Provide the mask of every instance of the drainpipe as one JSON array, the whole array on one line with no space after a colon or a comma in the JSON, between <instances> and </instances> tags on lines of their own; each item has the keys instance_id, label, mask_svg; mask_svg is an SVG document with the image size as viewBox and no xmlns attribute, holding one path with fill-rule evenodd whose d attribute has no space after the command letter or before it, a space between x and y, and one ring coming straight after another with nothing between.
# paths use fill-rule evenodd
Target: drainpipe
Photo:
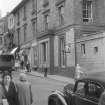
<instances>
[{"instance_id":1,"label":"drainpipe","mask_svg":"<svg viewBox=\"0 0 105 105\"><path fill-rule=\"evenodd\" d=\"M76 41L76 36L74 32L74 41L75 53L75 68L77 65L77 54Z\"/></svg>"},{"instance_id":2,"label":"drainpipe","mask_svg":"<svg viewBox=\"0 0 105 105\"><path fill-rule=\"evenodd\" d=\"M74 42L75 54L75 69L74 76L75 76L77 64L77 54L76 41L76 35L74 31Z\"/></svg>"}]
</instances>

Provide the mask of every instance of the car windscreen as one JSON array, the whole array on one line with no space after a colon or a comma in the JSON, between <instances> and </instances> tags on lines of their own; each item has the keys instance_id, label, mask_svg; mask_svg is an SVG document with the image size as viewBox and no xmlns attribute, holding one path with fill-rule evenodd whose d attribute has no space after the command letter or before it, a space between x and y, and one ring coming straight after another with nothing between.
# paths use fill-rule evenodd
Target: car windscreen
<instances>
[{"instance_id":1,"label":"car windscreen","mask_svg":"<svg viewBox=\"0 0 105 105\"><path fill-rule=\"evenodd\" d=\"M0 62L10 62L14 60L14 57L11 55L0 55Z\"/></svg>"}]
</instances>

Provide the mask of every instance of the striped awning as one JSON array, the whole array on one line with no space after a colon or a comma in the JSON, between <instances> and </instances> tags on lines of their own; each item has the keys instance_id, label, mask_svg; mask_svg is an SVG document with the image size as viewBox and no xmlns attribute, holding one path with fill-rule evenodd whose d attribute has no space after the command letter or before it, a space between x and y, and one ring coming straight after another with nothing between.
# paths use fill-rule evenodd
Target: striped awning
<instances>
[{"instance_id":1,"label":"striped awning","mask_svg":"<svg viewBox=\"0 0 105 105\"><path fill-rule=\"evenodd\" d=\"M18 47L17 47L13 49L12 50L10 53L11 54L15 54L16 50L17 52Z\"/></svg>"}]
</instances>

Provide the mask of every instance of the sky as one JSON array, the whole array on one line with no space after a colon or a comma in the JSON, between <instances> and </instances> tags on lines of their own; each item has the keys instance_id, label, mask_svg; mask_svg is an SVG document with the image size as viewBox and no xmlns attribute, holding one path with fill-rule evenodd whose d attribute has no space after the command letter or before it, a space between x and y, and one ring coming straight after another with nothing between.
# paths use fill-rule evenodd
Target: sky
<instances>
[{"instance_id":1,"label":"sky","mask_svg":"<svg viewBox=\"0 0 105 105\"><path fill-rule=\"evenodd\" d=\"M0 12L2 13L0 13L3 18L6 14L6 13L12 11L10 10L14 10L13 9L17 4L18 6L18 3L22 0L0 0Z\"/></svg>"}]
</instances>

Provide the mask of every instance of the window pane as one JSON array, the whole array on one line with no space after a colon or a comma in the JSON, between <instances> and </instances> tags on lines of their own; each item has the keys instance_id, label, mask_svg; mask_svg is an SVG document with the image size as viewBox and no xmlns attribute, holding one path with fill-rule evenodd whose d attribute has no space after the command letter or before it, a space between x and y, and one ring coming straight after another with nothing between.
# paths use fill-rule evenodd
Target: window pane
<instances>
[{"instance_id":1,"label":"window pane","mask_svg":"<svg viewBox=\"0 0 105 105\"><path fill-rule=\"evenodd\" d=\"M85 87L86 89L85 85L86 87L85 82L78 82L77 87L76 94L78 94L84 96L85 96Z\"/></svg>"},{"instance_id":2,"label":"window pane","mask_svg":"<svg viewBox=\"0 0 105 105\"><path fill-rule=\"evenodd\" d=\"M58 8L59 16L59 22L60 24L64 24L64 7L62 6Z\"/></svg>"},{"instance_id":3,"label":"window pane","mask_svg":"<svg viewBox=\"0 0 105 105\"><path fill-rule=\"evenodd\" d=\"M45 30L49 29L48 28L48 26L49 16L47 15L44 16L44 20Z\"/></svg>"},{"instance_id":4,"label":"window pane","mask_svg":"<svg viewBox=\"0 0 105 105\"><path fill-rule=\"evenodd\" d=\"M103 90L100 86L94 83L89 83L88 86L88 95L87 93L88 97L92 97L94 99L99 99L101 94Z\"/></svg>"},{"instance_id":5,"label":"window pane","mask_svg":"<svg viewBox=\"0 0 105 105\"><path fill-rule=\"evenodd\" d=\"M85 48L85 44L81 44L81 50L82 54L85 54L86 53Z\"/></svg>"},{"instance_id":6,"label":"window pane","mask_svg":"<svg viewBox=\"0 0 105 105\"><path fill-rule=\"evenodd\" d=\"M89 18L92 18L92 1L84 0L83 1L82 9L84 10L82 10L83 18L83 22L87 22L91 19ZM86 19L85 20L85 18L86 18ZM87 19L88 19L88 20L87 21Z\"/></svg>"}]
</instances>

